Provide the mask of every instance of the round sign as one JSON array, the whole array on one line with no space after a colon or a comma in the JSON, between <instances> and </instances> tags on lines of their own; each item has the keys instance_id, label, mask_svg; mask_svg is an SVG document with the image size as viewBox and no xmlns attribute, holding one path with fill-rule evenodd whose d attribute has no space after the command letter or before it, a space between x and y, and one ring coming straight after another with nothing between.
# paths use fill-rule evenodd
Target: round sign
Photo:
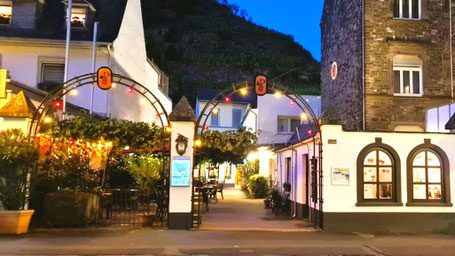
<instances>
[{"instance_id":1,"label":"round sign","mask_svg":"<svg viewBox=\"0 0 455 256\"><path fill-rule=\"evenodd\" d=\"M333 62L331 68L331 76L332 80L335 80L337 77L338 70L337 63L335 62Z\"/></svg>"}]
</instances>

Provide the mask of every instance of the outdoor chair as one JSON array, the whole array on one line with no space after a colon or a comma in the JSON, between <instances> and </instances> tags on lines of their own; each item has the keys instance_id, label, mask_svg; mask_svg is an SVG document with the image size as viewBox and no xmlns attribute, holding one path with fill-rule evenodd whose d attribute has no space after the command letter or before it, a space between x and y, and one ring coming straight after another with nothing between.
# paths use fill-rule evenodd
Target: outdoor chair
<instances>
[{"instance_id":1,"label":"outdoor chair","mask_svg":"<svg viewBox=\"0 0 455 256\"><path fill-rule=\"evenodd\" d=\"M287 193L287 192L283 194L272 198L272 213L275 213L275 215L278 215L280 211L284 213L285 214L289 212L290 210L290 201L289 196L290 198L290 193Z\"/></svg>"},{"instance_id":2,"label":"outdoor chair","mask_svg":"<svg viewBox=\"0 0 455 256\"><path fill-rule=\"evenodd\" d=\"M223 201L224 199L223 190L225 182L225 180L223 180L223 182L218 184L216 189L216 193L220 193L222 197ZM216 195L215 196L216 198Z\"/></svg>"}]
</instances>

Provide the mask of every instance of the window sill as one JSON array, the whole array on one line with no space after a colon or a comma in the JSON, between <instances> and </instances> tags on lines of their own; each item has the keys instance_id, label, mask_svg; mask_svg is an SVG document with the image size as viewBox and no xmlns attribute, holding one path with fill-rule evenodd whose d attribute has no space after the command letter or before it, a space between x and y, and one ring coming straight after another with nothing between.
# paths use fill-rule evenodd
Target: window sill
<instances>
[{"instance_id":1,"label":"window sill","mask_svg":"<svg viewBox=\"0 0 455 256\"><path fill-rule=\"evenodd\" d=\"M411 94L394 94L395 97L400 97L407 98L405 97L412 98L421 98L425 95L421 94L413 94L415 95Z\"/></svg>"},{"instance_id":2,"label":"window sill","mask_svg":"<svg viewBox=\"0 0 455 256\"><path fill-rule=\"evenodd\" d=\"M433 202L410 202L406 204L406 206L417 207L451 207L454 205L451 203Z\"/></svg>"},{"instance_id":3,"label":"window sill","mask_svg":"<svg viewBox=\"0 0 455 256\"><path fill-rule=\"evenodd\" d=\"M405 18L393 17L393 20L402 21L422 21L422 18Z\"/></svg>"},{"instance_id":4,"label":"window sill","mask_svg":"<svg viewBox=\"0 0 455 256\"><path fill-rule=\"evenodd\" d=\"M357 205L355 206L362 207L367 207L384 206L403 206L403 203L395 202L359 202L355 204Z\"/></svg>"}]
</instances>

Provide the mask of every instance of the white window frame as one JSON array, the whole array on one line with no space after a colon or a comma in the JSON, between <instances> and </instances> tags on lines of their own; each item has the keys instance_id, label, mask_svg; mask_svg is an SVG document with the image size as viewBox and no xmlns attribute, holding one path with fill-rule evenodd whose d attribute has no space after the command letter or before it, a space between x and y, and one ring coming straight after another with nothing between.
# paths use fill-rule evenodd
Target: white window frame
<instances>
[{"instance_id":1,"label":"white window frame","mask_svg":"<svg viewBox=\"0 0 455 256\"><path fill-rule=\"evenodd\" d=\"M0 5L7 5L11 6L11 16L10 23L8 24L0 24L0 26L8 26L12 24L14 13L13 2L10 0L0 0Z\"/></svg>"},{"instance_id":2,"label":"white window frame","mask_svg":"<svg viewBox=\"0 0 455 256\"><path fill-rule=\"evenodd\" d=\"M213 114L214 114L212 111L210 121L210 125L213 127L219 127L220 125L220 108L213 108L216 109L217 109L217 114L216 114L218 118L217 119L217 124L214 125L213 122ZM211 110L213 111L213 109Z\"/></svg>"},{"instance_id":3,"label":"white window frame","mask_svg":"<svg viewBox=\"0 0 455 256\"><path fill-rule=\"evenodd\" d=\"M402 66L395 66L393 67L393 71L400 71L400 93L395 93L394 91L394 96L411 97L421 97L424 95L423 90L423 70L421 66L420 67L416 66L406 66L400 65ZM403 81L403 71L409 71L410 73L410 94L405 94L404 90ZM420 86L419 85L420 90L420 94L414 94L413 89L414 91L412 72L414 72L417 71L419 72ZM393 86L394 86L393 90L395 91L395 81L393 81ZM393 79L395 79L395 77L393 74Z\"/></svg>"},{"instance_id":4,"label":"white window frame","mask_svg":"<svg viewBox=\"0 0 455 256\"><path fill-rule=\"evenodd\" d=\"M291 128L291 120L297 120L301 121L300 117L296 116L278 116L277 121L277 133L280 134L292 134L296 131L292 131ZM279 131L279 120L283 120L281 119L287 119L288 125L288 131L283 132Z\"/></svg>"},{"instance_id":5,"label":"white window frame","mask_svg":"<svg viewBox=\"0 0 455 256\"><path fill-rule=\"evenodd\" d=\"M419 2L419 9L418 18L412 18L413 15L412 10L413 8L412 3L413 5L412 0L397 0L399 7L399 17L394 17L394 19L407 20L421 20L422 16L422 0L418 0ZM404 18L403 15L403 1L408 1L409 3L409 18Z\"/></svg>"},{"instance_id":6,"label":"white window frame","mask_svg":"<svg viewBox=\"0 0 455 256\"><path fill-rule=\"evenodd\" d=\"M43 56L39 56L38 59L38 65L37 80L36 84L43 82L42 80L43 76L43 64L56 64L65 65L65 61L64 58L59 57Z\"/></svg>"}]
</instances>

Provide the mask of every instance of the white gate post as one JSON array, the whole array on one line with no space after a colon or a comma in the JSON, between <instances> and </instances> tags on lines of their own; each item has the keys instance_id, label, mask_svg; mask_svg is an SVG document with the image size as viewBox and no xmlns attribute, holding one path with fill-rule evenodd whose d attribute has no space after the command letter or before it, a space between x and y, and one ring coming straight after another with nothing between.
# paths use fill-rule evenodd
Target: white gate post
<instances>
[{"instance_id":1,"label":"white gate post","mask_svg":"<svg viewBox=\"0 0 455 256\"><path fill-rule=\"evenodd\" d=\"M178 103L169 116L170 123L172 128L170 155L171 159L169 199L169 216L168 225L169 229L192 229L192 193L193 187L192 180L193 150L195 130L196 116L187 99L184 96Z\"/></svg>"}]
</instances>

